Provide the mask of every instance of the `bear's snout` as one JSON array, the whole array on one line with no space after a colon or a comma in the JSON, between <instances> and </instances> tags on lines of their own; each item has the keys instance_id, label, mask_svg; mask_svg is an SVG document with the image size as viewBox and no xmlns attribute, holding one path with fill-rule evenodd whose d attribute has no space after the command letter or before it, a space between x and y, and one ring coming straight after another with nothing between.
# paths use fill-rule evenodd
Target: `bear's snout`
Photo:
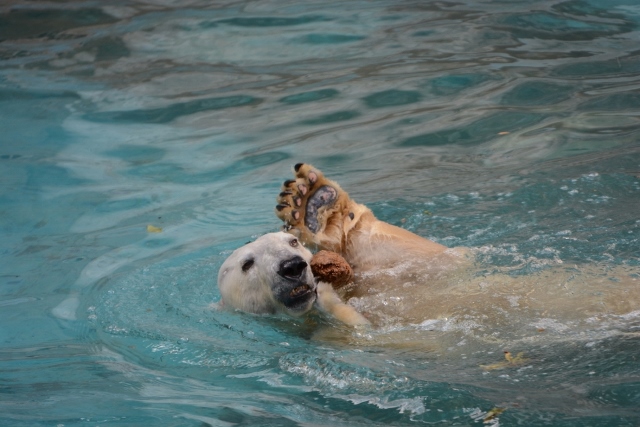
<instances>
[{"instance_id":1,"label":"bear's snout","mask_svg":"<svg viewBox=\"0 0 640 427\"><path fill-rule=\"evenodd\" d=\"M300 256L295 256L291 258L280 263L279 268L277 274L287 279L294 280L299 280L305 271L309 264Z\"/></svg>"}]
</instances>

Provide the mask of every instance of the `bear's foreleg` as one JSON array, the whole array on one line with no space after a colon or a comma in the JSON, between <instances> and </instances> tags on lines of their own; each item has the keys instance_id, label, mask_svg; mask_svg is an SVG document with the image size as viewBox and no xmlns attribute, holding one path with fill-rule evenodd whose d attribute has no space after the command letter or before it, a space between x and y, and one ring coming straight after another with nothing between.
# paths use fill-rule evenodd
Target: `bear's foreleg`
<instances>
[{"instance_id":1,"label":"bear's foreleg","mask_svg":"<svg viewBox=\"0 0 640 427\"><path fill-rule=\"evenodd\" d=\"M347 325L356 326L370 325L370 322L361 314L349 305L343 302L333 288L332 285L324 282L319 282L317 288L317 295L316 304L320 310L328 314Z\"/></svg>"}]
</instances>

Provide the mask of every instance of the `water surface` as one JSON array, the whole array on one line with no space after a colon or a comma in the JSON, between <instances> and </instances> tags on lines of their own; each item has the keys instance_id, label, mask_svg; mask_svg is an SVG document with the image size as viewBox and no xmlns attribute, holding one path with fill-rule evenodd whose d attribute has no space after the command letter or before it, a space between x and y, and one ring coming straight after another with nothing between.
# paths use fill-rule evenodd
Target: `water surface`
<instances>
[{"instance_id":1,"label":"water surface","mask_svg":"<svg viewBox=\"0 0 640 427\"><path fill-rule=\"evenodd\" d=\"M603 272L640 267L640 57L638 53L640 8L634 0L590 0L507 2L484 1L218 2L197 1L24 2L9 0L0 7L0 253L0 424L9 426L408 425L470 425L637 426L640 422L639 311L608 319L605 327L572 333L570 325L548 322L522 334L531 341L502 339L476 346L464 322L402 326L361 336L321 319L264 318L210 309L220 298L215 282L218 268L233 248L280 226L272 210L279 187L299 160L317 165L381 218L449 246L478 247L480 266L529 275L556 265L595 265ZM377 344L390 336L415 343L431 339L434 333L452 345L437 353ZM532 362L506 370L484 370L480 366L503 361L503 351L524 352ZM323 329L349 339L322 339L317 333ZM491 418L493 407L505 410Z\"/></svg>"}]
</instances>

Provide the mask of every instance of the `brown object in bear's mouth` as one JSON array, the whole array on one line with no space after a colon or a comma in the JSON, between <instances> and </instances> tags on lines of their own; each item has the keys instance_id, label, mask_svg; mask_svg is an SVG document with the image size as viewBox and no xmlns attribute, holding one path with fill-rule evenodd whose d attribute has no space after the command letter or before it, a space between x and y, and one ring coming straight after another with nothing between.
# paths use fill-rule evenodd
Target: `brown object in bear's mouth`
<instances>
[{"instance_id":1,"label":"brown object in bear's mouth","mask_svg":"<svg viewBox=\"0 0 640 427\"><path fill-rule=\"evenodd\" d=\"M321 281L329 283L335 288L341 287L353 281L353 271L345 259L337 253L324 250L321 250L313 256L310 265L314 276Z\"/></svg>"}]
</instances>

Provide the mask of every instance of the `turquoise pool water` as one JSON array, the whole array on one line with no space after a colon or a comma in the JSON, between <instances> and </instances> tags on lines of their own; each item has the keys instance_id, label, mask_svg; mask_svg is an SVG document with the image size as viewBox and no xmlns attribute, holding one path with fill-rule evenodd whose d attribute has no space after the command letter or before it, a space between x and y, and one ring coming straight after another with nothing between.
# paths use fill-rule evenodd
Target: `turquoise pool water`
<instances>
[{"instance_id":1,"label":"turquoise pool water","mask_svg":"<svg viewBox=\"0 0 640 427\"><path fill-rule=\"evenodd\" d=\"M220 298L215 281L218 268L233 248L280 226L272 210L280 184L298 161L314 163L383 219L448 245L477 247L480 267L526 276L556 264L597 265L603 269L640 267L640 8L636 0L502 1L375 1L371 2L177 1L44 2L8 0L0 8L0 426L352 426L413 425L636 426L640 424L640 312L613 319L604 327L573 332L571 325L547 324L546 331L478 345L465 327L406 325L351 339L353 332L317 319L263 318L211 309ZM454 344L437 352L418 351L411 346L376 344L382 335L429 341L434 333ZM504 350L524 352L531 362L506 370L483 370L479 366L499 362ZM321 339L320 329L346 339Z\"/></svg>"}]
</instances>

